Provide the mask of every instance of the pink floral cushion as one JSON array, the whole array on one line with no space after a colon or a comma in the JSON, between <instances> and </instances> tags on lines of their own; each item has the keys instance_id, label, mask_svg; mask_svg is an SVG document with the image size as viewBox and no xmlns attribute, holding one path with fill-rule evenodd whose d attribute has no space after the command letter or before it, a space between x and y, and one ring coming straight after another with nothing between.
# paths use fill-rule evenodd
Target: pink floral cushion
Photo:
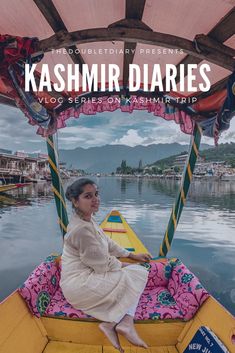
<instances>
[{"instance_id":1,"label":"pink floral cushion","mask_svg":"<svg viewBox=\"0 0 235 353\"><path fill-rule=\"evenodd\" d=\"M140 299L135 315L135 320L178 319L182 319L186 321L192 318L203 303L209 296L208 292L203 287L196 276L190 272L184 264L178 259L171 259L161 262L150 262L150 264L144 264L149 270L149 275L146 287ZM161 281L167 279L164 286L159 286L158 274L161 273Z\"/></svg>"},{"instance_id":2,"label":"pink floral cushion","mask_svg":"<svg viewBox=\"0 0 235 353\"><path fill-rule=\"evenodd\" d=\"M35 316L40 317L45 313L46 309L57 290L59 285L60 275L60 271L58 263L56 262L57 256L50 256L35 269L24 283L18 290L19 292L26 302L30 310Z\"/></svg>"},{"instance_id":3,"label":"pink floral cushion","mask_svg":"<svg viewBox=\"0 0 235 353\"><path fill-rule=\"evenodd\" d=\"M171 275L172 267L168 260L164 258L164 260L157 262L152 261L149 263L144 263L143 266L147 268L149 272L148 281L146 287L146 288L151 289L153 289L159 286L162 286L167 287L168 283L169 283L169 279Z\"/></svg>"},{"instance_id":4,"label":"pink floral cushion","mask_svg":"<svg viewBox=\"0 0 235 353\"><path fill-rule=\"evenodd\" d=\"M60 287L59 287L51 301L46 310L44 315L47 316L59 317L76 318L82 319L87 318L92 318L92 317L86 314L81 310L78 310L72 307L66 300L64 296Z\"/></svg>"},{"instance_id":5,"label":"pink floral cushion","mask_svg":"<svg viewBox=\"0 0 235 353\"><path fill-rule=\"evenodd\" d=\"M168 285L168 289L171 295L175 300L179 306L185 320L190 320L194 315L205 300L209 297L208 293L203 287L196 276L178 259L171 262L172 268L172 273Z\"/></svg>"},{"instance_id":6,"label":"pink floral cushion","mask_svg":"<svg viewBox=\"0 0 235 353\"><path fill-rule=\"evenodd\" d=\"M191 319L202 304L209 296L207 292L202 286L197 278L177 259L164 259L158 262L151 261L150 263L143 264L149 271L148 281L145 289L140 299L135 315L135 320L179 319L187 320ZM65 299L59 284L60 271L53 258L50 257L34 271L19 291L26 301L33 313L38 316L43 315L47 316L73 318L83 319L86 318L92 319L92 317L87 315L83 312L72 307Z\"/></svg>"},{"instance_id":7,"label":"pink floral cushion","mask_svg":"<svg viewBox=\"0 0 235 353\"><path fill-rule=\"evenodd\" d=\"M135 315L135 320L141 320L176 319L183 319L183 316L178 305L166 287L160 287L162 286L151 289L146 288L143 293L140 299Z\"/></svg>"}]
</instances>

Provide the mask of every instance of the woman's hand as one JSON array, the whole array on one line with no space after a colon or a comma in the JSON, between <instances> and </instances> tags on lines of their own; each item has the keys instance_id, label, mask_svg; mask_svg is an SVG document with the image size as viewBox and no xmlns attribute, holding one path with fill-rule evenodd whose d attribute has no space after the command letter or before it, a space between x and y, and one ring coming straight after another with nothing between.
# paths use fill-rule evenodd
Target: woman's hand
<instances>
[{"instance_id":1,"label":"woman's hand","mask_svg":"<svg viewBox=\"0 0 235 353\"><path fill-rule=\"evenodd\" d=\"M127 262L122 262L122 268L128 266L132 264Z\"/></svg>"},{"instance_id":2,"label":"woman's hand","mask_svg":"<svg viewBox=\"0 0 235 353\"><path fill-rule=\"evenodd\" d=\"M131 253L130 252L129 258L130 258L136 261L143 262L149 262L151 259L152 258L150 254L146 253L135 254Z\"/></svg>"}]
</instances>

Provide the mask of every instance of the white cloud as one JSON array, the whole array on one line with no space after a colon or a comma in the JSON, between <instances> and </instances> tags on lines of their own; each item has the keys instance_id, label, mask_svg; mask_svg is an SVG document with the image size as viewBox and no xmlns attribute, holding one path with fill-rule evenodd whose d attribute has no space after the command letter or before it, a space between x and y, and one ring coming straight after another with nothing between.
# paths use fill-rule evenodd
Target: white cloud
<instances>
[{"instance_id":1,"label":"white cloud","mask_svg":"<svg viewBox=\"0 0 235 353\"><path fill-rule=\"evenodd\" d=\"M35 150L30 153L42 153L41 149L37 150Z\"/></svg>"},{"instance_id":2,"label":"white cloud","mask_svg":"<svg viewBox=\"0 0 235 353\"><path fill-rule=\"evenodd\" d=\"M103 145L108 144L112 141L113 137L109 130L101 130L101 128L90 128L79 125L80 126L71 126L57 132L59 137L58 140L59 148L63 148L70 149L78 147L89 148L87 147L99 146Z\"/></svg>"},{"instance_id":3,"label":"white cloud","mask_svg":"<svg viewBox=\"0 0 235 353\"><path fill-rule=\"evenodd\" d=\"M112 142L112 144L122 144L127 145L133 147L137 145L145 144L144 143L144 142L146 139L139 136L138 131L131 129L127 131L127 132L123 137Z\"/></svg>"},{"instance_id":4,"label":"white cloud","mask_svg":"<svg viewBox=\"0 0 235 353\"><path fill-rule=\"evenodd\" d=\"M167 121L146 111L135 111L131 114L127 113L123 113L119 110L112 112L99 113L94 116L86 116L82 115L79 119L70 119L66 121L67 127L63 129L58 130L58 136L59 148L73 149L79 146L85 148L110 144L123 144L131 146L140 145L147 145L157 143L169 143L176 142L184 144L189 142L190 136L185 134L180 131L180 126L173 121ZM12 149L13 151L21 149L27 151L40 150L46 152L46 145L45 140L36 134L37 127L29 125L27 119L19 109L12 108L0 105L0 148ZM229 130L222 133L219 143L231 142L235 142L235 117L231 122L231 126ZM214 145L214 139L203 137L202 142Z\"/></svg>"},{"instance_id":5,"label":"white cloud","mask_svg":"<svg viewBox=\"0 0 235 353\"><path fill-rule=\"evenodd\" d=\"M234 142L235 142L235 117L231 120L230 124L230 128L227 131L223 132L220 138L219 143Z\"/></svg>"},{"instance_id":6,"label":"white cloud","mask_svg":"<svg viewBox=\"0 0 235 353\"><path fill-rule=\"evenodd\" d=\"M41 144L42 143L42 139L39 140L35 139L28 139L28 142L34 143L38 143ZM44 143L44 140L43 141Z\"/></svg>"}]
</instances>

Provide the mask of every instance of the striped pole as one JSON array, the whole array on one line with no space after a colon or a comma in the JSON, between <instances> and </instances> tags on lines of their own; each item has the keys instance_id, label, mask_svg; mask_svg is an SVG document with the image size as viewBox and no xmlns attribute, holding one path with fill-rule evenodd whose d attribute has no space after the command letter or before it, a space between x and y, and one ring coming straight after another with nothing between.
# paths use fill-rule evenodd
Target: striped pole
<instances>
[{"instance_id":1,"label":"striped pole","mask_svg":"<svg viewBox=\"0 0 235 353\"><path fill-rule=\"evenodd\" d=\"M65 200L62 184L61 178L59 172L58 154L57 154L54 143L54 139L52 135L47 138L47 145L49 164L51 173L52 181L52 189L54 194L56 205L58 217L58 219L60 227L63 237L65 235L68 223L68 219Z\"/></svg>"},{"instance_id":2,"label":"striped pole","mask_svg":"<svg viewBox=\"0 0 235 353\"><path fill-rule=\"evenodd\" d=\"M159 256L164 257L166 256L171 247L171 244L173 240L174 234L182 212L184 206L186 202L186 198L192 178L195 165L198 157L201 138L202 133L199 125L195 123L193 134L191 138L191 142L187 159L182 177L180 189L177 195L176 200L173 206L171 214L162 244L161 244L159 252Z\"/></svg>"}]
</instances>

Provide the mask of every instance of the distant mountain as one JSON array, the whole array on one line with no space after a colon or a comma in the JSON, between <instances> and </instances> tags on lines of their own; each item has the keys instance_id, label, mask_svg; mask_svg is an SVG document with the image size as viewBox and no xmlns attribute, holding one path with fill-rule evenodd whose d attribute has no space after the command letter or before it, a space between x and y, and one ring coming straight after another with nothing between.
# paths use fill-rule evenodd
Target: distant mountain
<instances>
[{"instance_id":1,"label":"distant mountain","mask_svg":"<svg viewBox=\"0 0 235 353\"><path fill-rule=\"evenodd\" d=\"M232 142L230 143L221 144L215 147L213 147L206 145L206 148L201 148L200 146L200 156L203 157L206 162L219 161L224 161L230 164L234 167L235 167L235 143ZM179 156L181 153L174 154L174 155L158 160L155 162L149 165L150 166L155 166L161 168L166 168L170 167L174 164L175 158ZM204 146L201 147L205 147L205 144Z\"/></svg>"},{"instance_id":2,"label":"distant mountain","mask_svg":"<svg viewBox=\"0 0 235 353\"><path fill-rule=\"evenodd\" d=\"M8 154L12 154L12 151L10 150L5 149L1 148L0 149L0 153Z\"/></svg>"},{"instance_id":3,"label":"distant mountain","mask_svg":"<svg viewBox=\"0 0 235 353\"><path fill-rule=\"evenodd\" d=\"M235 167L235 144L234 142L230 142L230 143L221 144L213 148L207 149L207 150L200 153L201 156L205 158L206 161L225 161Z\"/></svg>"},{"instance_id":4,"label":"distant mountain","mask_svg":"<svg viewBox=\"0 0 235 353\"><path fill-rule=\"evenodd\" d=\"M66 162L67 168L71 167L85 170L87 172L110 173L117 170L115 169L120 165L122 160L126 160L127 165L133 167L137 167L141 159L143 167L144 166L159 160L188 150L188 145L182 145L178 143L172 143L170 144L154 144L147 146L140 146L131 147L124 145L108 145L97 147L93 147L86 149L78 147L78 148L71 150L59 150L59 157L61 162ZM202 145L200 149L205 149L211 147L208 145Z\"/></svg>"}]
</instances>

